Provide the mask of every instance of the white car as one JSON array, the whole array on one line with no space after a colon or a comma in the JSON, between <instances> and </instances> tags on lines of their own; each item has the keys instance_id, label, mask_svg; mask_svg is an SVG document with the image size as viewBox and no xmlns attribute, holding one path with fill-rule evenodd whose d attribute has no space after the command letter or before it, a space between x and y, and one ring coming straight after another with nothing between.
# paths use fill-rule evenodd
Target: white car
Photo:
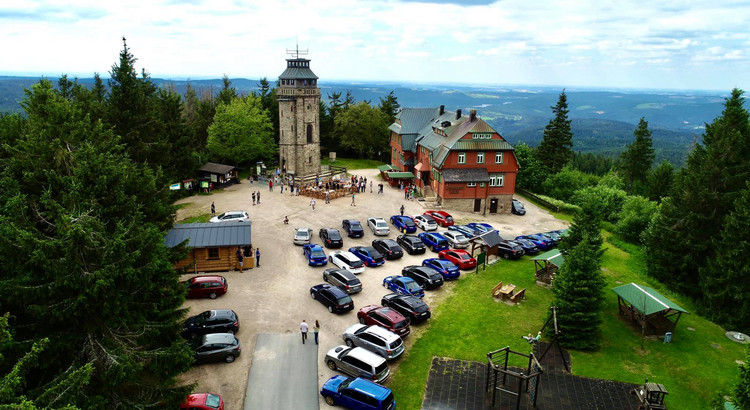
<instances>
[{"instance_id":1,"label":"white car","mask_svg":"<svg viewBox=\"0 0 750 410\"><path fill-rule=\"evenodd\" d=\"M296 245L300 245L309 244L311 240L313 232L311 228L296 228L293 243Z\"/></svg>"},{"instance_id":2,"label":"white car","mask_svg":"<svg viewBox=\"0 0 750 410\"><path fill-rule=\"evenodd\" d=\"M335 265L340 268L348 271L353 274L358 274L364 272L364 265L363 261L354 254L348 251L334 251L329 254L329 261Z\"/></svg>"},{"instance_id":3,"label":"white car","mask_svg":"<svg viewBox=\"0 0 750 410\"><path fill-rule=\"evenodd\" d=\"M438 229L438 225L436 221L432 217L428 215L417 215L413 217L413 218L417 226L426 231L433 231Z\"/></svg>"},{"instance_id":4,"label":"white car","mask_svg":"<svg viewBox=\"0 0 750 410\"><path fill-rule=\"evenodd\" d=\"M243 222L250 221L249 216L246 211L242 210L235 211L230 211L214 216L208 221L212 223L227 222Z\"/></svg>"},{"instance_id":5,"label":"white car","mask_svg":"<svg viewBox=\"0 0 750 410\"><path fill-rule=\"evenodd\" d=\"M440 232L448 241L452 248L468 248L469 244L469 240L466 236L461 233L457 231L450 231Z\"/></svg>"},{"instance_id":6,"label":"white car","mask_svg":"<svg viewBox=\"0 0 750 410\"><path fill-rule=\"evenodd\" d=\"M376 218L368 218L367 222L374 235L385 236L390 234L390 229L385 219L381 218Z\"/></svg>"}]
</instances>

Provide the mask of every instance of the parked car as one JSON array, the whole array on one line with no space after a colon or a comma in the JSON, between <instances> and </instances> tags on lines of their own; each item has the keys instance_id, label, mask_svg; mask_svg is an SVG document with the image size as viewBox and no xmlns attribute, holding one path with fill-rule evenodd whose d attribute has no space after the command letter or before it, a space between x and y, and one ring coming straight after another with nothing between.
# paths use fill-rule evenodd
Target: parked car
<instances>
[{"instance_id":1,"label":"parked car","mask_svg":"<svg viewBox=\"0 0 750 410\"><path fill-rule=\"evenodd\" d=\"M403 256L403 250L399 244L395 241L391 239L377 239L372 241L371 246L383 254L387 260L398 259Z\"/></svg>"},{"instance_id":2,"label":"parked car","mask_svg":"<svg viewBox=\"0 0 750 410\"><path fill-rule=\"evenodd\" d=\"M523 256L525 253L522 246L514 241L510 241L506 240L498 243L498 256L499 256L505 259L517 259Z\"/></svg>"},{"instance_id":3,"label":"parked car","mask_svg":"<svg viewBox=\"0 0 750 410\"><path fill-rule=\"evenodd\" d=\"M224 403L223 399L220 395L209 393L194 393L187 396L186 400L180 406L179 410L224 410Z\"/></svg>"},{"instance_id":4,"label":"parked car","mask_svg":"<svg viewBox=\"0 0 750 410\"><path fill-rule=\"evenodd\" d=\"M347 233L348 237L354 238L358 238L364 236L364 231L361 224L358 220L354 220L348 219L350 220L342 220L342 229Z\"/></svg>"},{"instance_id":5,"label":"parked car","mask_svg":"<svg viewBox=\"0 0 750 410\"><path fill-rule=\"evenodd\" d=\"M495 230L496 230L492 225L485 223L469 223L465 225L474 230L479 235Z\"/></svg>"},{"instance_id":6,"label":"parked car","mask_svg":"<svg viewBox=\"0 0 750 410\"><path fill-rule=\"evenodd\" d=\"M390 308L373 305L367 305L359 309L357 316L360 323L370 325L376 324L385 328L402 337L404 337L410 333L409 323L408 319L396 311Z\"/></svg>"},{"instance_id":7,"label":"parked car","mask_svg":"<svg viewBox=\"0 0 750 410\"><path fill-rule=\"evenodd\" d=\"M202 363L224 361L231 364L241 353L241 346L240 342L233 334L225 333L213 333L199 336L189 341L189 344L193 351L194 363Z\"/></svg>"},{"instance_id":8,"label":"parked car","mask_svg":"<svg viewBox=\"0 0 750 410\"><path fill-rule=\"evenodd\" d=\"M405 251L411 255L416 254L423 254L426 252L426 248L424 244L420 238L416 236L412 235L399 235L397 238L397 242Z\"/></svg>"},{"instance_id":9,"label":"parked car","mask_svg":"<svg viewBox=\"0 0 750 410\"><path fill-rule=\"evenodd\" d=\"M362 289L362 283L354 274L344 269L328 268L323 273L323 280L339 288L348 294L359 293Z\"/></svg>"},{"instance_id":10,"label":"parked car","mask_svg":"<svg viewBox=\"0 0 750 410\"><path fill-rule=\"evenodd\" d=\"M380 383L386 380L390 373L388 365L384 358L361 347L349 347L345 345L339 345L328 351L325 357L325 362L329 369L336 370L353 377L360 377Z\"/></svg>"},{"instance_id":11,"label":"parked car","mask_svg":"<svg viewBox=\"0 0 750 410\"><path fill-rule=\"evenodd\" d=\"M383 280L383 286L396 293L415 296L421 298L425 296L424 290L415 280L404 276L397 275L395 276L386 276Z\"/></svg>"},{"instance_id":12,"label":"parked car","mask_svg":"<svg viewBox=\"0 0 750 410\"><path fill-rule=\"evenodd\" d=\"M383 296L381 300L383 306L392 308L397 311L410 320L410 324L416 324L425 321L431 317L431 312L429 306L422 300L414 296L391 293Z\"/></svg>"},{"instance_id":13,"label":"parked car","mask_svg":"<svg viewBox=\"0 0 750 410\"><path fill-rule=\"evenodd\" d=\"M350 347L356 346L364 348L379 355L387 360L395 359L403 353L404 347L402 339L394 333L378 325L370 325L356 324L348 327L342 335L346 345Z\"/></svg>"},{"instance_id":14,"label":"parked car","mask_svg":"<svg viewBox=\"0 0 750 410\"><path fill-rule=\"evenodd\" d=\"M187 339L191 339L199 335L211 333L236 333L240 326L237 314L233 310L224 309L220 310L208 310L194 316L189 317L184 323L181 335Z\"/></svg>"},{"instance_id":15,"label":"parked car","mask_svg":"<svg viewBox=\"0 0 750 410\"><path fill-rule=\"evenodd\" d=\"M324 246L328 248L341 248L343 245L343 240L338 230L333 228L323 228L319 230L319 236Z\"/></svg>"},{"instance_id":16,"label":"parked car","mask_svg":"<svg viewBox=\"0 0 750 410\"><path fill-rule=\"evenodd\" d=\"M559 234L555 231L549 231L547 232L543 232L542 235L546 236L552 239L554 246L558 245L562 238L560 234Z\"/></svg>"},{"instance_id":17,"label":"parked car","mask_svg":"<svg viewBox=\"0 0 750 410\"><path fill-rule=\"evenodd\" d=\"M452 226L454 223L453 217L448 213L444 211L440 211L428 210L422 214L430 216L436 221L438 225L445 227Z\"/></svg>"},{"instance_id":18,"label":"parked car","mask_svg":"<svg viewBox=\"0 0 750 410\"><path fill-rule=\"evenodd\" d=\"M427 248L431 249L434 252L438 252L449 248L449 244L446 238L440 234L435 232L423 232L418 235Z\"/></svg>"},{"instance_id":19,"label":"parked car","mask_svg":"<svg viewBox=\"0 0 750 410\"><path fill-rule=\"evenodd\" d=\"M467 251L458 249L447 249L439 252L439 258L447 260L453 263L459 267L459 269L469 269L474 268L478 265L476 259L471 256Z\"/></svg>"},{"instance_id":20,"label":"parked car","mask_svg":"<svg viewBox=\"0 0 750 410\"><path fill-rule=\"evenodd\" d=\"M308 259L308 265L313 266L323 266L327 264L327 258L323 249L320 245L316 244L307 244L303 246L303 255Z\"/></svg>"},{"instance_id":21,"label":"parked car","mask_svg":"<svg viewBox=\"0 0 750 410\"><path fill-rule=\"evenodd\" d=\"M409 216L393 215L390 220L394 227L399 231L403 233L413 233L417 231L417 226L414 222Z\"/></svg>"},{"instance_id":22,"label":"parked car","mask_svg":"<svg viewBox=\"0 0 750 410\"><path fill-rule=\"evenodd\" d=\"M469 247L469 241L467 237L458 231L454 231L448 230L449 231L440 232L440 234L444 236L452 248L459 248L461 249Z\"/></svg>"},{"instance_id":23,"label":"parked car","mask_svg":"<svg viewBox=\"0 0 750 410\"><path fill-rule=\"evenodd\" d=\"M367 222L374 235L381 236L385 236L390 234L390 229L386 222L383 218L368 218Z\"/></svg>"},{"instance_id":24,"label":"parked car","mask_svg":"<svg viewBox=\"0 0 750 410\"><path fill-rule=\"evenodd\" d=\"M525 215L526 211L524 206L519 200L515 199L512 200L512 205L511 210L512 214L521 215Z\"/></svg>"},{"instance_id":25,"label":"parked car","mask_svg":"<svg viewBox=\"0 0 750 410\"><path fill-rule=\"evenodd\" d=\"M319 301L322 304L328 308L329 312L334 313L342 313L348 311L353 310L354 306L353 301L349 295L339 288L329 284L321 284L311 287L310 292L312 298Z\"/></svg>"},{"instance_id":26,"label":"parked car","mask_svg":"<svg viewBox=\"0 0 750 410\"><path fill-rule=\"evenodd\" d=\"M428 215L417 215L413 217L413 219L417 226L425 231L433 231L438 229L438 225L434 218Z\"/></svg>"},{"instance_id":27,"label":"parked car","mask_svg":"<svg viewBox=\"0 0 750 410\"><path fill-rule=\"evenodd\" d=\"M513 242L517 243L523 249L525 254L530 255L538 253L540 250L538 246L532 241L527 239L514 239Z\"/></svg>"},{"instance_id":28,"label":"parked car","mask_svg":"<svg viewBox=\"0 0 750 410\"><path fill-rule=\"evenodd\" d=\"M312 229L308 228L296 228L293 243L296 245L300 245L309 244L311 240L312 236Z\"/></svg>"},{"instance_id":29,"label":"parked car","mask_svg":"<svg viewBox=\"0 0 750 410\"><path fill-rule=\"evenodd\" d=\"M364 262L365 266L370 267L379 266L385 263L385 258L383 254L382 254L374 248L369 246L357 246L348 249L352 253Z\"/></svg>"},{"instance_id":30,"label":"parked car","mask_svg":"<svg viewBox=\"0 0 750 410\"><path fill-rule=\"evenodd\" d=\"M402 275L413 279L421 286L425 289L433 289L442 286L444 283L444 278L438 271L430 267L414 265L410 265L402 268Z\"/></svg>"},{"instance_id":31,"label":"parked car","mask_svg":"<svg viewBox=\"0 0 750 410\"><path fill-rule=\"evenodd\" d=\"M551 239L539 235L534 234L530 235L524 235L515 237L516 240L521 239L526 239L532 241L535 245L539 247L540 250L545 251L550 249L553 247L553 243Z\"/></svg>"},{"instance_id":32,"label":"parked car","mask_svg":"<svg viewBox=\"0 0 750 410\"><path fill-rule=\"evenodd\" d=\"M214 216L208 221L212 223L229 222L246 222L250 221L249 215L246 211L242 210L238 210L234 211L230 211Z\"/></svg>"},{"instance_id":33,"label":"parked car","mask_svg":"<svg viewBox=\"0 0 750 410\"><path fill-rule=\"evenodd\" d=\"M478 232L471 228L466 225L454 225L449 227L448 226L448 230L458 232L462 234L469 240L477 236L478 236Z\"/></svg>"},{"instance_id":34,"label":"parked car","mask_svg":"<svg viewBox=\"0 0 750 410\"><path fill-rule=\"evenodd\" d=\"M325 382L320 392L328 405L340 405L346 408L351 409L394 410L396 405L396 401L391 390L378 384L362 378L353 379L345 376L335 375Z\"/></svg>"},{"instance_id":35,"label":"parked car","mask_svg":"<svg viewBox=\"0 0 750 410\"><path fill-rule=\"evenodd\" d=\"M437 271L443 276L444 280L448 280L457 279L460 277L460 270L456 265L449 261L444 259L434 258L430 258L423 260L422 265L428 267L435 269Z\"/></svg>"},{"instance_id":36,"label":"parked car","mask_svg":"<svg viewBox=\"0 0 750 410\"><path fill-rule=\"evenodd\" d=\"M187 294L186 295L187 298L198 298L207 297L214 299L218 296L225 294L228 289L228 284L225 277L217 275L203 275L193 277L181 283L185 286Z\"/></svg>"},{"instance_id":37,"label":"parked car","mask_svg":"<svg viewBox=\"0 0 750 410\"><path fill-rule=\"evenodd\" d=\"M342 269L344 269L354 274L358 274L364 272L364 262L360 259L354 254L348 251L334 251L329 254L329 262L330 262Z\"/></svg>"}]
</instances>

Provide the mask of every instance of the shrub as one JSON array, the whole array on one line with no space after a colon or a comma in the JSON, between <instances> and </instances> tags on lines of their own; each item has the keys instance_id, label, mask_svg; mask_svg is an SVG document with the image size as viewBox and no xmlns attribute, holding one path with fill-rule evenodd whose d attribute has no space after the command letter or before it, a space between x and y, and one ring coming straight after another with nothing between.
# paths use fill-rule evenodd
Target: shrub
<instances>
[{"instance_id":1,"label":"shrub","mask_svg":"<svg viewBox=\"0 0 750 410\"><path fill-rule=\"evenodd\" d=\"M638 244L642 242L641 237L657 208L657 204L649 199L639 196L628 196L625 200L619 215L619 219L616 225L616 231L627 241Z\"/></svg>"},{"instance_id":2,"label":"shrub","mask_svg":"<svg viewBox=\"0 0 750 410\"><path fill-rule=\"evenodd\" d=\"M572 203L579 206L585 202L590 198L599 203L598 208L601 210L603 219L609 222L616 222L618 218L627 194L624 190L599 185L592 187L586 187L575 192L570 201Z\"/></svg>"},{"instance_id":3,"label":"shrub","mask_svg":"<svg viewBox=\"0 0 750 410\"><path fill-rule=\"evenodd\" d=\"M588 186L595 185L598 181L598 177L580 172L565 166L559 173L549 176L542 185L544 194L563 201L569 201L575 192Z\"/></svg>"}]
</instances>

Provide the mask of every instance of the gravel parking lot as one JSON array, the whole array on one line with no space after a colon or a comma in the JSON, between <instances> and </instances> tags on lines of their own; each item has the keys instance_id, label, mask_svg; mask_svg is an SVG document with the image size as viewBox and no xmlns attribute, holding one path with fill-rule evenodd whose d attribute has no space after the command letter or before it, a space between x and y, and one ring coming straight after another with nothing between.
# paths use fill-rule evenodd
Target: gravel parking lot
<instances>
[{"instance_id":1,"label":"gravel parking lot","mask_svg":"<svg viewBox=\"0 0 750 410\"><path fill-rule=\"evenodd\" d=\"M363 284L363 291L353 296L355 310L341 315L331 314L322 304L310 298L309 287L323 282L323 267L309 267L302 254L302 248L291 243L295 227L308 227L314 230L314 243L321 243L317 235L319 229L325 227L341 228L341 219L359 219L365 226L367 217L381 217L387 220L404 205L408 215L422 214L425 209L418 201L405 201L401 192L386 185L384 195L368 192L356 195L356 206L350 206L351 198L338 198L325 205L323 200L316 200L315 212L309 207L310 197L292 196L286 188L282 195L277 187L270 193L267 184L245 181L208 196L193 196L176 202L186 205L177 211L177 220L210 212L211 201L215 203L217 213L245 209L251 216L253 245L261 250L261 267L249 270L220 273L228 278L229 292L217 299L188 300L185 304L191 316L205 310L221 308L233 309L239 315L241 326L237 336L242 344L242 354L233 364L221 363L196 366L180 377L183 383L197 382L197 391L218 393L223 396L228 410L242 409L256 338L259 333L299 333L299 323L305 318L310 325L317 319L321 322L320 344L317 349L319 386L336 373L328 369L322 361L330 348L343 343L341 335L346 327L357 322L356 311L367 304L379 305L381 297L388 292L381 286L384 276L400 274L402 267L411 264L420 265L423 258L437 256L428 250L426 255L411 256L407 254L401 259L387 262L383 266L367 269L359 277ZM449 211L458 223L485 222L492 224L505 237L556 229L567 228L567 222L557 220L544 210L524 201L527 211L526 216L506 215L486 215ZM454 283L449 281L442 288L428 291L424 299L433 310L453 289ZM351 239L344 236L344 250L356 245L369 245L376 238L366 226L364 238ZM410 346L429 325L428 321L415 327L406 339L406 356ZM378 170L353 170L354 175L361 175L373 180L377 193ZM253 207L250 194L255 191L261 191L261 204ZM315 349L311 333L307 347ZM395 239L398 233L392 230L388 238ZM282 223L285 216L289 218L289 226ZM319 396L320 407L327 407ZM269 380L269 384L284 382L276 380ZM288 386L292 395L295 387Z\"/></svg>"}]
</instances>

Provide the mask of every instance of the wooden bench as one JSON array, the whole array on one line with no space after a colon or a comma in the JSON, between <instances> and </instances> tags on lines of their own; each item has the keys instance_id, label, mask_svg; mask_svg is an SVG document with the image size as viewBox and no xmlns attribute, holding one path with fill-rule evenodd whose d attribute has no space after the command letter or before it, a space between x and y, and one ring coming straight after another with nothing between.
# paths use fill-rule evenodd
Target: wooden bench
<instances>
[{"instance_id":1,"label":"wooden bench","mask_svg":"<svg viewBox=\"0 0 750 410\"><path fill-rule=\"evenodd\" d=\"M502 280L499 284L492 288L492 296L497 298L498 297L500 296L500 290L503 286L503 283Z\"/></svg>"},{"instance_id":2,"label":"wooden bench","mask_svg":"<svg viewBox=\"0 0 750 410\"><path fill-rule=\"evenodd\" d=\"M520 291L514 294L510 297L510 301L513 303L517 303L522 299L525 297L525 292L526 288L525 288Z\"/></svg>"}]
</instances>

